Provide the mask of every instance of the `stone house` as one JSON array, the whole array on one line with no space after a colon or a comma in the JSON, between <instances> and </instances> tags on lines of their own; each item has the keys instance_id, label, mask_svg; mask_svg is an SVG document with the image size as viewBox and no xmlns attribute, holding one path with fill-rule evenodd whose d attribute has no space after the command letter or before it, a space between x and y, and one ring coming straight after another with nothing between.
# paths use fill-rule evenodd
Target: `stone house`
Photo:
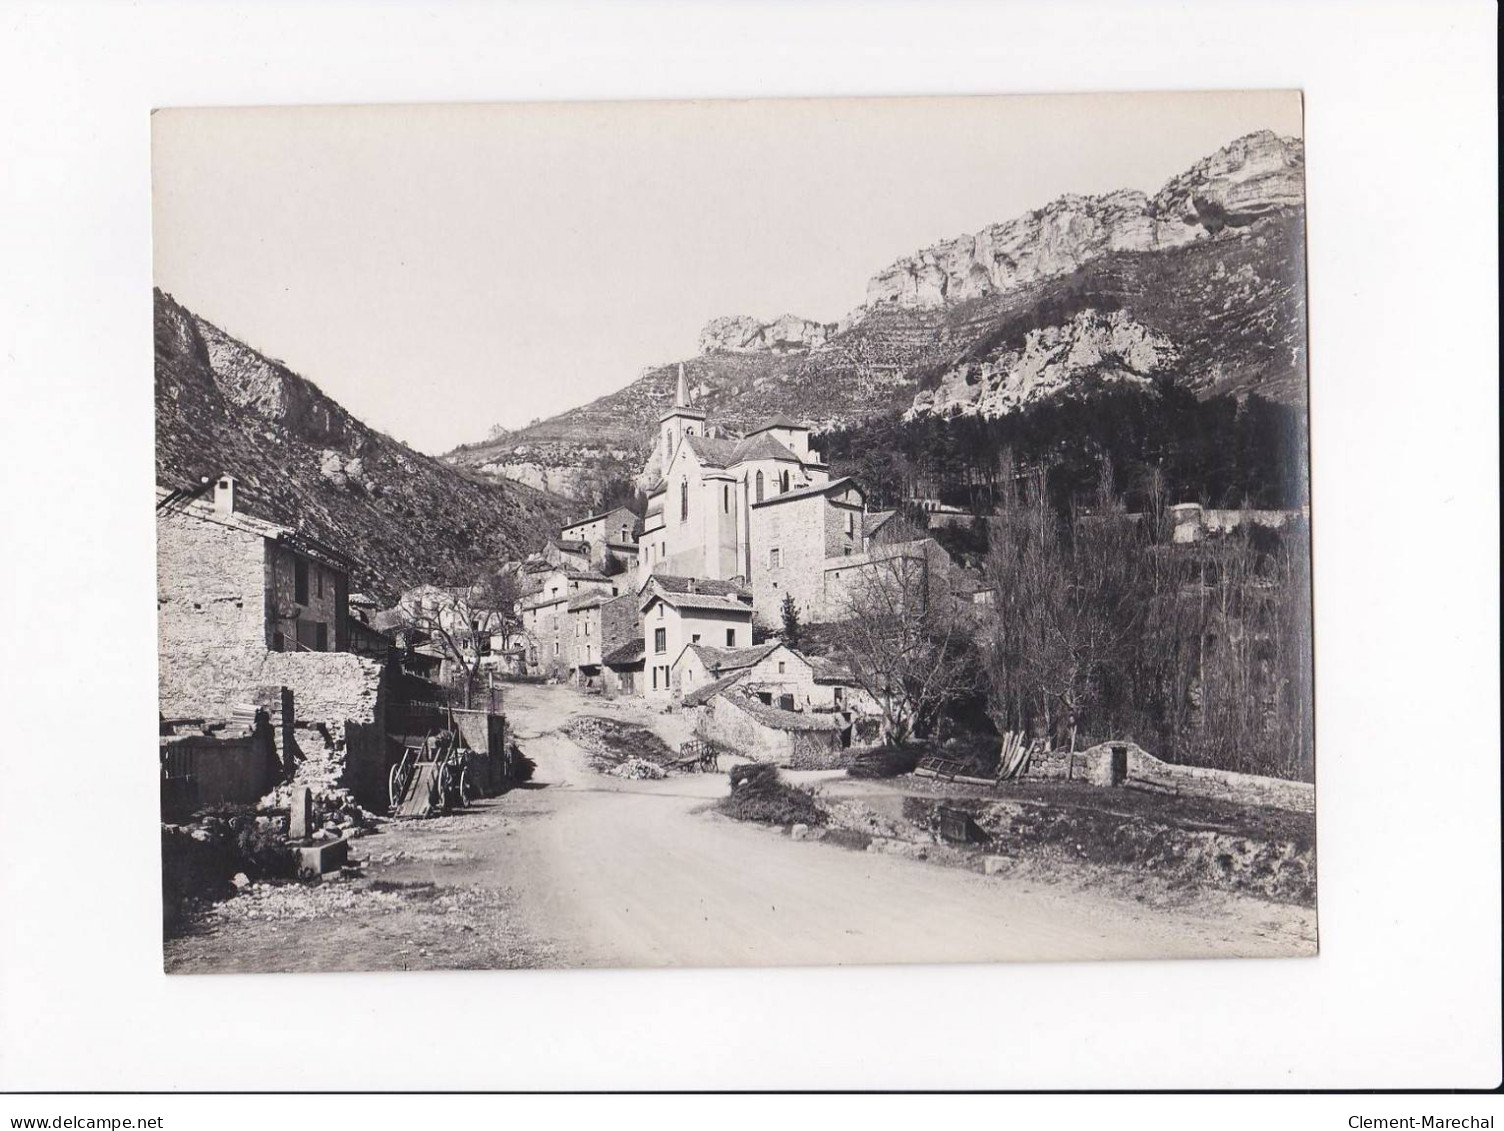
<instances>
[{"instance_id":1,"label":"stone house","mask_svg":"<svg viewBox=\"0 0 1504 1131\"><path fill-rule=\"evenodd\" d=\"M278 772L317 790L347 788L365 805L380 805L387 764L385 728L386 664L349 650L349 557L291 528L247 514L238 504L236 479L227 475L216 481L209 499L161 488L157 490L159 682L163 718L229 719L254 706L270 718Z\"/></svg>"},{"instance_id":2,"label":"stone house","mask_svg":"<svg viewBox=\"0 0 1504 1131\"><path fill-rule=\"evenodd\" d=\"M560 528L560 542L588 544L591 561L596 566L601 565L608 547L620 557L624 547L635 560L638 537L642 528L642 520L628 508L623 506L588 516Z\"/></svg>"},{"instance_id":3,"label":"stone house","mask_svg":"<svg viewBox=\"0 0 1504 1131\"><path fill-rule=\"evenodd\" d=\"M676 690L672 678L673 663L688 644L705 643L730 649L751 646L753 612L750 593L728 582L653 574L639 598L646 665L646 685L642 692L651 698L668 700Z\"/></svg>"},{"instance_id":4,"label":"stone house","mask_svg":"<svg viewBox=\"0 0 1504 1131\"><path fill-rule=\"evenodd\" d=\"M933 602L953 602L953 579L957 572L945 550L932 539L925 538L915 541L873 545L865 552L823 562L819 614L810 620L832 620L841 618L854 601L860 602L863 586L878 585L890 587L896 598ZM956 606L958 611L970 606L971 599L968 593L964 602Z\"/></svg>"},{"instance_id":5,"label":"stone house","mask_svg":"<svg viewBox=\"0 0 1504 1131\"><path fill-rule=\"evenodd\" d=\"M571 599L583 593L600 593L610 596L618 595L623 580L609 578L591 569L557 568L541 577L537 591L519 603L522 631L527 653L526 662L529 671L569 670L573 658L572 641L573 628L568 607Z\"/></svg>"},{"instance_id":6,"label":"stone house","mask_svg":"<svg viewBox=\"0 0 1504 1131\"><path fill-rule=\"evenodd\" d=\"M840 767L846 763L845 740L848 725L836 714L790 711L770 706L743 692L739 686L722 686L737 679L733 675L686 698L685 708L694 714L696 732L706 738L729 747L756 761L770 762L793 769L825 769Z\"/></svg>"},{"instance_id":7,"label":"stone house","mask_svg":"<svg viewBox=\"0 0 1504 1131\"><path fill-rule=\"evenodd\" d=\"M645 642L640 634L604 656L602 677L604 690L609 694L635 695L640 693L645 669Z\"/></svg>"},{"instance_id":8,"label":"stone house","mask_svg":"<svg viewBox=\"0 0 1504 1131\"><path fill-rule=\"evenodd\" d=\"M634 639L641 639L636 596L630 593L612 597L598 590L578 592L568 603L571 631L570 666L578 682L592 686L602 685L604 657Z\"/></svg>"},{"instance_id":9,"label":"stone house","mask_svg":"<svg viewBox=\"0 0 1504 1131\"><path fill-rule=\"evenodd\" d=\"M735 684L738 690L754 696L769 705L775 705L787 710L809 710L820 696L816 687L813 668L805 657L780 642L773 641L752 648L728 649L694 643L687 645L673 667L674 686L685 696L697 689L736 674Z\"/></svg>"},{"instance_id":10,"label":"stone house","mask_svg":"<svg viewBox=\"0 0 1504 1131\"><path fill-rule=\"evenodd\" d=\"M588 571L593 569L592 553L590 543L584 541L551 538L545 543L542 553L543 559L554 567L582 571Z\"/></svg>"},{"instance_id":11,"label":"stone house","mask_svg":"<svg viewBox=\"0 0 1504 1131\"><path fill-rule=\"evenodd\" d=\"M866 548L865 497L860 487L849 477L796 489L751 505L752 540L756 548L751 576L758 623L769 628L781 623L781 607L785 596L791 596L807 624L832 619L835 614L829 607L825 591L825 571L848 557L862 554Z\"/></svg>"},{"instance_id":12,"label":"stone house","mask_svg":"<svg viewBox=\"0 0 1504 1131\"><path fill-rule=\"evenodd\" d=\"M208 499L186 498L165 488L157 489L159 677L162 713L169 715L200 715L231 707L228 696L254 678L269 651L331 652L349 649L349 557L286 526L252 516L237 507L237 480L227 475L218 479Z\"/></svg>"}]
</instances>

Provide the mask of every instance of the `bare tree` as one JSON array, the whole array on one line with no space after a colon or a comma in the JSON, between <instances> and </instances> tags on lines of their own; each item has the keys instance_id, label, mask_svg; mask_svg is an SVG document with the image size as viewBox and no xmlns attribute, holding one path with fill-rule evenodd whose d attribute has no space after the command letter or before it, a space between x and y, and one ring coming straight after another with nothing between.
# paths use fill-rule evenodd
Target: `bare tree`
<instances>
[{"instance_id":1,"label":"bare tree","mask_svg":"<svg viewBox=\"0 0 1504 1131\"><path fill-rule=\"evenodd\" d=\"M951 604L948 588L932 572L932 561L923 554L895 552L868 565L857 567L858 574L845 591L841 619L834 627L833 644L846 659L857 683L882 707L884 742L901 743L932 722L945 706L978 688L970 617Z\"/></svg>"},{"instance_id":2,"label":"bare tree","mask_svg":"<svg viewBox=\"0 0 1504 1131\"><path fill-rule=\"evenodd\" d=\"M517 608L521 587L514 571L497 571L483 576L474 585L449 589L430 587L416 591L396 607L403 627L430 640L456 674L464 707L469 707L479 684L484 659L491 653L493 639L498 638L505 649L521 631Z\"/></svg>"},{"instance_id":3,"label":"bare tree","mask_svg":"<svg viewBox=\"0 0 1504 1131\"><path fill-rule=\"evenodd\" d=\"M1075 514L1067 535L1047 504L1045 474L1042 470L1029 485L1025 506L1005 509L994 536L986 570L996 594L981 648L988 685L990 714L999 726L1007 730L1037 721L1052 739L1063 724L1071 751L1086 707L1100 700L1103 681L1122 665L1140 628L1142 598L1137 581L1142 562L1137 528L1115 494L1110 461L1105 461L1092 515Z\"/></svg>"}]
</instances>

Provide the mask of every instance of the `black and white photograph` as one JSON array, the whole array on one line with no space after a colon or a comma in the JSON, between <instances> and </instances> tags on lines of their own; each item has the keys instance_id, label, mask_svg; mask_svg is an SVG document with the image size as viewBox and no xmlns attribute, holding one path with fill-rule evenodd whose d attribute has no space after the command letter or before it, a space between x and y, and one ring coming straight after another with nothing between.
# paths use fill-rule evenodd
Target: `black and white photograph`
<instances>
[{"instance_id":1,"label":"black and white photograph","mask_svg":"<svg viewBox=\"0 0 1504 1131\"><path fill-rule=\"evenodd\" d=\"M1481 0L1131 0L459 0L0 1L0 531L0 718L0 1126L15 1131L259 1131L295 1124L388 1128L1035 1127L1058 1131L1489 1131L1504 1089L1504 772L1500 741L1497 5Z\"/></svg>"},{"instance_id":2,"label":"black and white photograph","mask_svg":"<svg viewBox=\"0 0 1504 1131\"><path fill-rule=\"evenodd\" d=\"M1106 959L1308 957L1319 952L1307 403L1304 145L1299 91L1093 96L161 110L152 117L157 578L164 967L173 974L576 967L841 965Z\"/></svg>"}]
</instances>

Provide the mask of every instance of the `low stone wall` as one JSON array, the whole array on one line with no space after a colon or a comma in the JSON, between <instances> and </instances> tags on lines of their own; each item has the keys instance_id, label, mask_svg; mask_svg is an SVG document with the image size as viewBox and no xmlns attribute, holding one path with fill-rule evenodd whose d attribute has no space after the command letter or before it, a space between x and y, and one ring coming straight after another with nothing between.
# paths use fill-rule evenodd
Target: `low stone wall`
<instances>
[{"instance_id":1,"label":"low stone wall","mask_svg":"<svg viewBox=\"0 0 1504 1131\"><path fill-rule=\"evenodd\" d=\"M1094 781L1105 778L1111 746L1127 747L1127 778L1175 789L1182 793L1247 805L1266 806L1302 812L1315 812L1315 785L1310 783L1164 762L1132 743L1105 743L1076 754L1078 771L1074 774Z\"/></svg>"}]
</instances>

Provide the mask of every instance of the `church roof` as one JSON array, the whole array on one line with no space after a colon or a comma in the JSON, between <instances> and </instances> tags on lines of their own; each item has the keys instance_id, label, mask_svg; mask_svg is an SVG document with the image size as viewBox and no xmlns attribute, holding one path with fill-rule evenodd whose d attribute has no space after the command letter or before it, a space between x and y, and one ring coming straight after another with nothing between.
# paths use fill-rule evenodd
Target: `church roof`
<instances>
[{"instance_id":1,"label":"church roof","mask_svg":"<svg viewBox=\"0 0 1504 1131\"><path fill-rule=\"evenodd\" d=\"M746 438L737 445L732 462L740 462L752 459L771 459L799 463L799 458L783 444L765 431L761 431Z\"/></svg>"},{"instance_id":2,"label":"church roof","mask_svg":"<svg viewBox=\"0 0 1504 1131\"><path fill-rule=\"evenodd\" d=\"M859 492L860 488L851 477L842 477L825 483L815 484L768 497L761 502L753 503L753 507L764 507L775 504L820 495L826 495L848 486L856 487Z\"/></svg>"},{"instance_id":3,"label":"church roof","mask_svg":"<svg viewBox=\"0 0 1504 1131\"><path fill-rule=\"evenodd\" d=\"M785 414L779 413L763 422L747 434L750 437L774 429L780 429L804 431L811 431L807 426L795 421Z\"/></svg>"}]
</instances>

